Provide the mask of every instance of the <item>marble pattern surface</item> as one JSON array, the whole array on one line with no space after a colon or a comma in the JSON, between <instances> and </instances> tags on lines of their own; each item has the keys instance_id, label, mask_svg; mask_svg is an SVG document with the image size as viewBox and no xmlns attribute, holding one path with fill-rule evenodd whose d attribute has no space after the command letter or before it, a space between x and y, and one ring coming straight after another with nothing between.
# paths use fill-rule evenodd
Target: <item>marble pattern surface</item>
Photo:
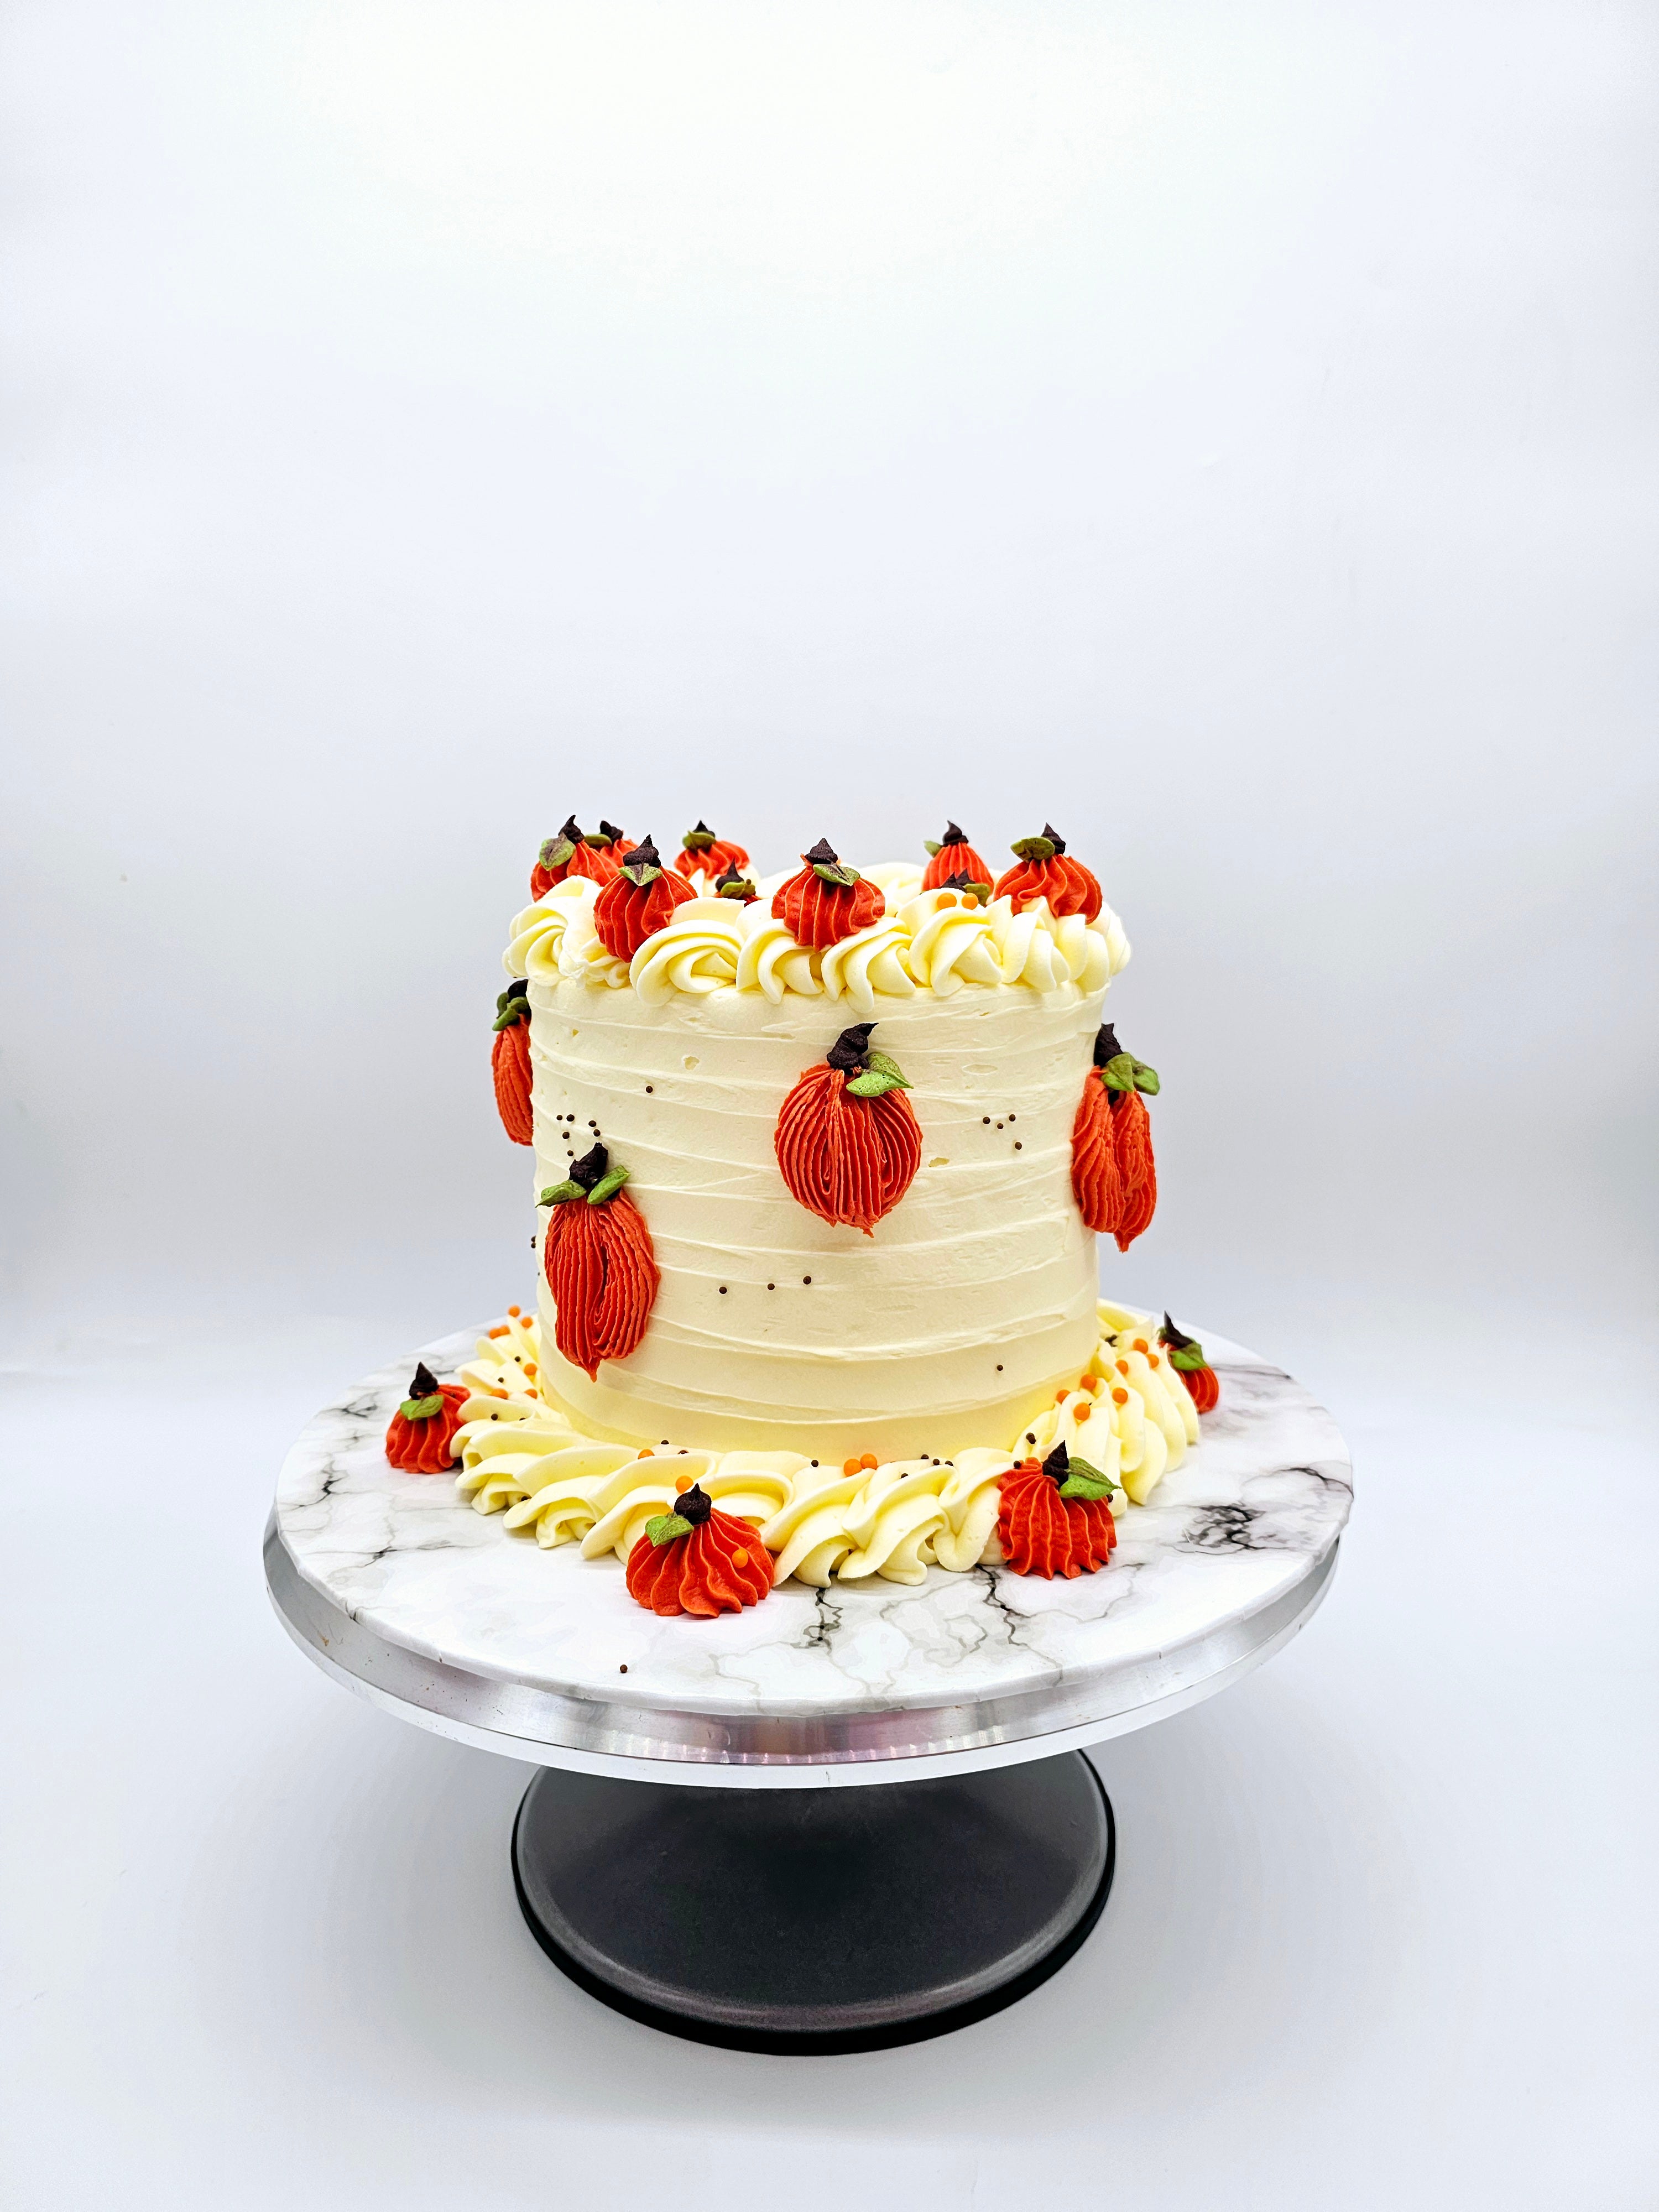
<instances>
[{"instance_id":1,"label":"marble pattern surface","mask_svg":"<svg viewBox=\"0 0 1659 2212\"><path fill-rule=\"evenodd\" d=\"M1265 1607L1298 1582L1339 1538L1352 1502L1352 1474L1345 1443L1330 1416L1285 1373L1207 1331L1200 1333L1221 1383L1221 1405L1202 1422L1202 1440L1142 1508L1123 1506L1113 1565L1094 1575L1049 1583L990 1566L957 1575L934 1567L921 1588L875 1581L820 1590L789 1581L753 1609L712 1621L657 1619L630 1599L615 1559L583 1559L574 1544L545 1552L459 1498L450 1477L403 1474L386 1463L382 1438L418 1356L444 1381L472 1353L483 1328L457 1334L387 1365L311 1421L289 1453L277 1481L277 1525L301 1575L332 1603L393 1644L488 1677L601 1700L616 1698L707 1714L820 1716L936 1706L1091 1678L1168 1653Z\"/></svg>"}]
</instances>

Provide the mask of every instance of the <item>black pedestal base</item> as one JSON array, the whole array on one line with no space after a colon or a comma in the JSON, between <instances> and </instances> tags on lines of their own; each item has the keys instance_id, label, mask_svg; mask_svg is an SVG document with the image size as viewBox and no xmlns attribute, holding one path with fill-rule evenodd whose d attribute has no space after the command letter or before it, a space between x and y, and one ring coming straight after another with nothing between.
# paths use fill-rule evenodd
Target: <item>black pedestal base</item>
<instances>
[{"instance_id":1,"label":"black pedestal base","mask_svg":"<svg viewBox=\"0 0 1659 2212\"><path fill-rule=\"evenodd\" d=\"M1112 1880L1115 1839L1109 1802L1086 1759L1073 1753L1038 1762L938 1780L811 1790L714 1789L613 1780L544 1768L527 1789L514 1826L512 1856L519 1900L535 1937L560 1969L599 2000L654 2027L701 2042L768 2052L833 2053L891 2046L944 2033L1003 2008L1051 1976L1082 1944L1103 1908Z\"/></svg>"}]
</instances>

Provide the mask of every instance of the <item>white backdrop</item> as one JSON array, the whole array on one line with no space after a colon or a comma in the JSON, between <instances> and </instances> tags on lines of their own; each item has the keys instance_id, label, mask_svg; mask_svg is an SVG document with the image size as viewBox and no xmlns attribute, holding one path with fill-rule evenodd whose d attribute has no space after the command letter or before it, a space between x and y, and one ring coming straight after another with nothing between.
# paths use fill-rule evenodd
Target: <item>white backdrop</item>
<instances>
[{"instance_id":1,"label":"white backdrop","mask_svg":"<svg viewBox=\"0 0 1659 2212\"><path fill-rule=\"evenodd\" d=\"M1105 4L109 5L15 5L7 36L6 961L0 1047L11 1376L16 1725L39 1779L15 1823L19 2204L531 2203L586 2179L684 2077L708 2189L739 2137L775 2176L854 2150L922 2203L990 2203L1035 2177L1055 2202L1150 2203L1638 2205L1655 2152L1631 1970L1653 1929L1633 1855L1654 1807L1631 1688L1651 1658L1644 1367L1651 1328L1655 550L1654 24L1638 7ZM1101 1755L1125 1824L1121 1893L1085 1959L1004 2021L918 2052L800 2069L674 2049L556 1984L515 1924L500 1863L514 1771L400 1731L310 1680L260 1613L253 1547L276 1455L309 1408L365 1366L528 1291L526 1176L496 1127L486 1069L500 945L536 845L572 811L672 839L701 813L775 866L822 833L857 861L908 852L954 814L989 854L1049 816L1099 870L1137 947L1111 1004L1125 1042L1160 1068L1158 1220L1109 1282L1282 1357L1327 1396L1359 1445L1362 1504L1338 1593L1309 1638L1224 1704ZM1073 2037L1095 2102L1060 2096L1054 2039Z\"/></svg>"}]
</instances>

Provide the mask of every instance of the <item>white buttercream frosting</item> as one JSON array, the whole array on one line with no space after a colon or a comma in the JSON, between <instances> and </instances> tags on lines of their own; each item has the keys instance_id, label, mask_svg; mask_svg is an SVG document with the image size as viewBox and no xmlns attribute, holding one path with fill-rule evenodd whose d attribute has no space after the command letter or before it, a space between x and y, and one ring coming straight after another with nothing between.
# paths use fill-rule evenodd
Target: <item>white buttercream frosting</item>
<instances>
[{"instance_id":1,"label":"white buttercream frosting","mask_svg":"<svg viewBox=\"0 0 1659 2212\"><path fill-rule=\"evenodd\" d=\"M589 1378L550 1350L546 1380L580 1431L623 1441L793 1449L832 1462L866 1449L897 1457L945 1430L952 1445L997 1445L1087 1363L1096 1344L1097 1257L1070 1188L1071 1127L1100 1015L1099 995L1068 981L1044 994L1001 985L966 988L950 996L874 994L870 1010L725 986L647 1006L638 990L596 990L561 973L556 983L530 977L537 1189L557 1183L597 1139L629 1170L629 1194L649 1226L660 1279L647 1330L635 1351ZM784 1097L851 1019L875 1020L874 1042L902 1067L922 1135L922 1165L902 1200L870 1236L826 1224L796 1202L779 1174L773 1138Z\"/></svg>"},{"instance_id":2,"label":"white buttercream frosting","mask_svg":"<svg viewBox=\"0 0 1659 2212\"><path fill-rule=\"evenodd\" d=\"M671 1510L678 1492L695 1480L723 1511L749 1521L774 1559L775 1577L823 1585L870 1577L917 1585L933 1565L957 1573L1000 1558L995 1533L1002 1480L1019 1459L1046 1456L1057 1443L1121 1486L1114 1505L1141 1504L1198 1435L1197 1415L1147 1316L1102 1304L1093 1352L1075 1388L1063 1389L1005 1448L966 1447L946 1457L919 1455L826 1465L794 1450L636 1445L582 1435L543 1394L538 1325L512 1316L459 1371L469 1391L456 1441L464 1462L456 1486L481 1514L502 1516L505 1528L550 1549L574 1541L589 1559L611 1553L624 1563L653 1516Z\"/></svg>"},{"instance_id":3,"label":"white buttercream frosting","mask_svg":"<svg viewBox=\"0 0 1659 2212\"><path fill-rule=\"evenodd\" d=\"M645 1006L664 1005L677 991L696 996L736 982L744 936L743 918L746 909L734 902L710 896L695 898L676 908L672 922L647 939L629 964L629 979Z\"/></svg>"},{"instance_id":4,"label":"white buttercream frosting","mask_svg":"<svg viewBox=\"0 0 1659 2212\"><path fill-rule=\"evenodd\" d=\"M820 956L819 975L823 992L831 999L845 1000L864 1018L875 1016L878 995L908 999L916 995L917 983L906 962L910 940L908 929L899 916L889 915L824 950Z\"/></svg>"}]
</instances>

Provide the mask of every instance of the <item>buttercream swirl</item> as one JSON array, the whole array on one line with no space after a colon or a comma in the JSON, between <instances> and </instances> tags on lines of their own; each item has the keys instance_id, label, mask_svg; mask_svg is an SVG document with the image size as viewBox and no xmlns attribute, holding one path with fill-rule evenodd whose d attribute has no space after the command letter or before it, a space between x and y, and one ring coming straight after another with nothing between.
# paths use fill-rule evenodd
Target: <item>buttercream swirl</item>
<instances>
[{"instance_id":1,"label":"buttercream swirl","mask_svg":"<svg viewBox=\"0 0 1659 2212\"><path fill-rule=\"evenodd\" d=\"M832 999L845 998L861 1014L874 1015L876 994L898 997L915 997L917 983L905 963L910 933L901 918L890 915L826 948L821 956L820 977L823 991Z\"/></svg>"},{"instance_id":2,"label":"buttercream swirl","mask_svg":"<svg viewBox=\"0 0 1659 2212\"><path fill-rule=\"evenodd\" d=\"M920 891L921 872L908 863L884 863L866 872L883 890L886 912L873 923L822 951L805 946L771 910L770 890L788 879L786 874L763 879L756 902L745 906L702 895L684 905L625 963L612 957L600 940L592 915L598 886L587 877L568 877L514 920L503 963L508 973L550 985L561 976L614 989L631 982L645 1005L664 1006L677 994L696 997L726 987L761 993L775 1006L787 994L845 1000L863 1015L873 1015L878 997L950 996L968 985L1017 985L1046 995L1072 984L1086 994L1103 989L1127 963L1131 951L1118 918L1109 907L1092 923L1076 914L1057 918L1041 898L1017 915L1006 896L981 907L948 890Z\"/></svg>"},{"instance_id":3,"label":"buttercream swirl","mask_svg":"<svg viewBox=\"0 0 1659 2212\"><path fill-rule=\"evenodd\" d=\"M1105 937L1079 915L1055 917L1044 901L1039 899L1017 914L1009 898L994 899L987 909L998 949L1002 981L1011 984L1020 983L1045 994L1073 981L1087 993L1102 989L1110 978L1110 951Z\"/></svg>"},{"instance_id":4,"label":"buttercream swirl","mask_svg":"<svg viewBox=\"0 0 1659 2212\"><path fill-rule=\"evenodd\" d=\"M459 1372L469 1393L454 1443L463 1462L456 1488L483 1515L501 1514L507 1529L549 1550L573 1541L588 1559L611 1553L625 1564L647 1524L696 1481L722 1511L749 1522L774 1559L775 1580L794 1579L821 1587L874 1577L909 1586L923 1583L932 1565L958 1574L1000 1557L996 1534L1002 1480L1021 1462L1045 1458L1058 1443L1120 1486L1134 1504L1144 1504L1166 1471L1198 1440L1198 1417L1146 1316L1102 1303L1100 1342L1085 1375L1014 1440L1010 1450L973 1447L946 1459L908 1458L833 1471L789 1450L651 1448L586 1437L539 1393L537 1323L513 1316Z\"/></svg>"},{"instance_id":5,"label":"buttercream swirl","mask_svg":"<svg viewBox=\"0 0 1659 2212\"><path fill-rule=\"evenodd\" d=\"M761 898L743 909L744 939L735 977L738 990L758 990L774 1005L781 1004L787 991L802 996L819 996L823 990L817 963L823 957L799 944L783 921L770 914L769 900Z\"/></svg>"},{"instance_id":6,"label":"buttercream swirl","mask_svg":"<svg viewBox=\"0 0 1659 2212\"><path fill-rule=\"evenodd\" d=\"M558 975L558 957L567 925L574 910L580 907L591 911L599 886L589 877L567 877L514 919L502 963L511 977L525 978L533 974L549 981Z\"/></svg>"},{"instance_id":7,"label":"buttercream swirl","mask_svg":"<svg viewBox=\"0 0 1659 2212\"><path fill-rule=\"evenodd\" d=\"M677 992L699 996L736 982L744 945L743 915L748 910L731 901L700 896L680 907L669 925L645 941L629 963L629 978L643 1005L656 1006L666 1003Z\"/></svg>"},{"instance_id":8,"label":"buttercream swirl","mask_svg":"<svg viewBox=\"0 0 1659 2212\"><path fill-rule=\"evenodd\" d=\"M1003 981L1001 958L992 917L985 908L952 890L935 890L912 898L901 908L899 918L910 934L905 959L917 983L939 997L950 996L969 983L995 985Z\"/></svg>"}]
</instances>

